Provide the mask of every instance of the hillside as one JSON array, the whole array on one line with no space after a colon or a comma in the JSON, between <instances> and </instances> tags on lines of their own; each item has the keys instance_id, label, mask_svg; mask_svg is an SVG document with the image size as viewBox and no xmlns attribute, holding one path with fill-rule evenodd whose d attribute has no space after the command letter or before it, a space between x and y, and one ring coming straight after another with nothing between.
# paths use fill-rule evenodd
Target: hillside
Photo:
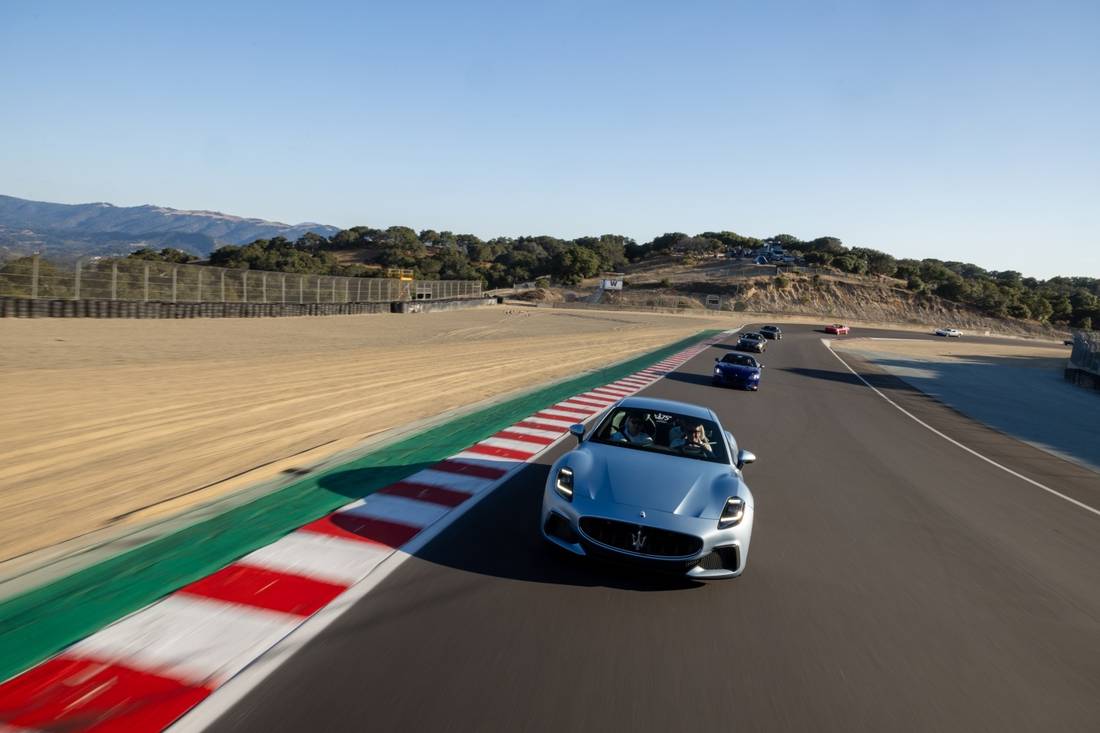
<instances>
[{"instance_id":1,"label":"hillside","mask_svg":"<svg viewBox=\"0 0 1100 733\"><path fill-rule=\"evenodd\" d=\"M142 247L172 247L205 257L222 244L245 244L255 240L281 236L293 241L309 231L329 237L339 230L335 227L311 223L291 225L255 218L247 218L211 211L182 210L150 205L122 207L107 203L65 204L33 201L0 195L0 255L21 255L36 251L60 258L92 254L126 254Z\"/></svg>"},{"instance_id":2,"label":"hillside","mask_svg":"<svg viewBox=\"0 0 1100 733\"><path fill-rule=\"evenodd\" d=\"M693 266L649 262L627 268L627 286L621 293L605 292L596 297L599 280L586 280L576 289L544 288L518 293L517 297L528 301L572 302L576 307L705 310L708 295L719 296L719 308L726 311L811 316L824 322L854 320L867 322L904 323L931 327L947 325L966 330L1037 336L1060 336L1064 331L1030 320L992 317L975 308L928 293L916 293L906 289L904 281L880 276L863 276L801 272L774 277L774 268L727 264L720 261L710 261Z\"/></svg>"}]
</instances>

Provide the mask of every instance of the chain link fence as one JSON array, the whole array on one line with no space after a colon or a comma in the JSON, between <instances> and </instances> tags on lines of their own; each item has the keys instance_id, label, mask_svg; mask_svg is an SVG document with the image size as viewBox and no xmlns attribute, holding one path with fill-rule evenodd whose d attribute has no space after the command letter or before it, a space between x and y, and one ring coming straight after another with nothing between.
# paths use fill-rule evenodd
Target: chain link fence
<instances>
[{"instance_id":1,"label":"chain link fence","mask_svg":"<svg viewBox=\"0 0 1100 733\"><path fill-rule=\"evenodd\" d=\"M178 264L123 258L87 258L68 264L56 263L36 255L0 263L0 297L65 300L157 301L175 303L370 303L483 297L481 281L421 280L346 277L229 269L198 265Z\"/></svg>"}]
</instances>

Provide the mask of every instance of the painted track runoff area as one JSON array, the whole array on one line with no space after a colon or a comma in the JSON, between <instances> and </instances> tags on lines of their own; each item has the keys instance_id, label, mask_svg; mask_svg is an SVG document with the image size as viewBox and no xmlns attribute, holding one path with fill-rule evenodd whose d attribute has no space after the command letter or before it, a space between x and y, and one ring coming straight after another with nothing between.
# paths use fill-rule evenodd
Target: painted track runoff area
<instances>
[{"instance_id":1,"label":"painted track runoff area","mask_svg":"<svg viewBox=\"0 0 1100 733\"><path fill-rule=\"evenodd\" d=\"M165 728L359 582L397 551L429 528L446 525L448 516L467 508L563 438L570 424L587 420L617 400L645 388L730 333L726 331L623 378L557 402L439 462L354 501L97 632L0 685L0 731L34 730L153 731Z\"/></svg>"}]
</instances>

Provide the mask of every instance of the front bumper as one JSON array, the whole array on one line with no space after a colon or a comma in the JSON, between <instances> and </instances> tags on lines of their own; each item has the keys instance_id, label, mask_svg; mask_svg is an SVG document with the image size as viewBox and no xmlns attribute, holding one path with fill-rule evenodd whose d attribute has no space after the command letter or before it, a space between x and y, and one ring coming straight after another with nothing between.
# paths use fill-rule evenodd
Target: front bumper
<instances>
[{"instance_id":1,"label":"front bumper","mask_svg":"<svg viewBox=\"0 0 1100 733\"><path fill-rule=\"evenodd\" d=\"M729 376L715 372L712 376L712 383L717 386L729 386L754 391L758 389L759 385L759 378L755 380L741 377Z\"/></svg>"},{"instance_id":2,"label":"front bumper","mask_svg":"<svg viewBox=\"0 0 1100 733\"><path fill-rule=\"evenodd\" d=\"M540 529L546 540L575 555L602 558L699 580L713 580L737 577L743 572L746 565L753 524L753 507L747 505L744 518L738 525L719 531L716 519L694 518L646 509L644 520L638 516L641 509L619 505L609 506L591 501L578 492L574 496L574 502L567 502L558 495L550 485L544 491ZM627 523L645 530L662 530L693 536L701 541L700 549L690 555L673 557L655 556L605 544L585 534L580 525L581 517L591 517Z\"/></svg>"}]
</instances>

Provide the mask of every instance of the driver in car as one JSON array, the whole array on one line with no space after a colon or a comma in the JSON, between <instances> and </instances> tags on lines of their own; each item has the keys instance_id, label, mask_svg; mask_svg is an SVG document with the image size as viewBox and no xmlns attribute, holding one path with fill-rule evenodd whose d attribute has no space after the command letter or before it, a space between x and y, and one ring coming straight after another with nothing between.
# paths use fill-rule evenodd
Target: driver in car
<instances>
[{"instance_id":1,"label":"driver in car","mask_svg":"<svg viewBox=\"0 0 1100 733\"><path fill-rule=\"evenodd\" d=\"M634 445L649 445L653 443L653 438L642 429L642 423L636 414L629 414L625 420L621 430L615 431L612 435L612 440L628 442Z\"/></svg>"},{"instance_id":2,"label":"driver in car","mask_svg":"<svg viewBox=\"0 0 1100 733\"><path fill-rule=\"evenodd\" d=\"M698 424L685 438L675 438L670 442L670 447L679 449L685 452L692 453L704 453L709 454L713 453L713 449L712 445L707 438L704 425Z\"/></svg>"}]
</instances>

